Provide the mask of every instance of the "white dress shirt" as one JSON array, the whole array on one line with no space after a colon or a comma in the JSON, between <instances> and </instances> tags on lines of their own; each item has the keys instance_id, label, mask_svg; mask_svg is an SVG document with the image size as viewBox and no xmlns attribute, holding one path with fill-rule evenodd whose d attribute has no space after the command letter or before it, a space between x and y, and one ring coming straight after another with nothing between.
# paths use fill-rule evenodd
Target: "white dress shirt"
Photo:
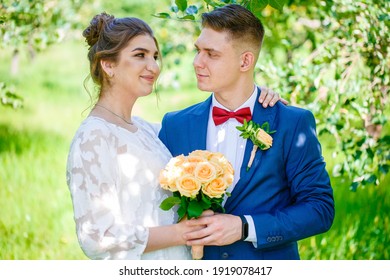
<instances>
[{"instance_id":1,"label":"white dress shirt","mask_svg":"<svg viewBox=\"0 0 390 280\"><path fill-rule=\"evenodd\" d=\"M226 110L231 111L219 103L213 93L209 117L207 134L206 145L207 150L214 152L219 152L225 155L225 156L232 164L235 172L233 184L226 190L231 193L240 178L240 172L243 160L247 140L240 137L241 132L235 127L243 125L234 118L230 118L224 123L217 126L214 123L212 116L212 108L215 106ZM257 241L255 229L253 220L251 216L245 215L249 225L249 233L248 237L245 241L254 242L255 247ZM244 102L241 106L236 109L237 110L247 107L253 112L254 105L257 99L257 87L255 86L252 94L247 101Z\"/></svg>"}]
</instances>

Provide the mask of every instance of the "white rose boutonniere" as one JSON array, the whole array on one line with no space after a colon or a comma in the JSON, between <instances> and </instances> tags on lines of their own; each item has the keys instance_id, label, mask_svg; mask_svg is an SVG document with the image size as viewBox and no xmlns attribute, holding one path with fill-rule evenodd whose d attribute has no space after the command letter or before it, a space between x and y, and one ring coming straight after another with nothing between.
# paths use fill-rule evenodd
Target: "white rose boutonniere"
<instances>
[{"instance_id":1,"label":"white rose boutonniere","mask_svg":"<svg viewBox=\"0 0 390 280\"><path fill-rule=\"evenodd\" d=\"M253 121L252 120L248 122L244 120L243 126L237 126L236 128L242 133L239 135L245 139L250 139L253 143L253 147L249 161L246 170L249 171L254 159L257 149L265 150L269 149L272 145L273 139L270 134L276 133L276 130L270 131L268 122L263 123L261 126Z\"/></svg>"}]
</instances>

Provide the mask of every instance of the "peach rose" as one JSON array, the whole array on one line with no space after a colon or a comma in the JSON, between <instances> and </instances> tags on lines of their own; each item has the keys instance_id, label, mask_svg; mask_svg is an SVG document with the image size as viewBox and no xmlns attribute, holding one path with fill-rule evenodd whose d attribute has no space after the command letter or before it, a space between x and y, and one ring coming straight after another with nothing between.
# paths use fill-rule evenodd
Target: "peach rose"
<instances>
[{"instance_id":1,"label":"peach rose","mask_svg":"<svg viewBox=\"0 0 390 280\"><path fill-rule=\"evenodd\" d=\"M218 163L214 162L209 162L215 167L216 171L216 176L221 176L224 172L224 167Z\"/></svg>"},{"instance_id":2,"label":"peach rose","mask_svg":"<svg viewBox=\"0 0 390 280\"><path fill-rule=\"evenodd\" d=\"M228 186L226 181L222 178L219 177L214 179L209 183L207 184L203 187L202 188L203 193L212 198L220 198L225 192Z\"/></svg>"},{"instance_id":3,"label":"peach rose","mask_svg":"<svg viewBox=\"0 0 390 280\"><path fill-rule=\"evenodd\" d=\"M226 182L228 186L232 185L234 178L233 174L229 173L225 173L223 179L224 177L224 179Z\"/></svg>"},{"instance_id":4,"label":"peach rose","mask_svg":"<svg viewBox=\"0 0 390 280\"><path fill-rule=\"evenodd\" d=\"M224 172L227 173L234 175L235 171L234 173L234 169L231 163L230 162L226 162L228 163L223 167L225 167Z\"/></svg>"},{"instance_id":5,"label":"peach rose","mask_svg":"<svg viewBox=\"0 0 390 280\"><path fill-rule=\"evenodd\" d=\"M181 195L192 198L196 196L199 192L201 188L201 184L199 180L198 180L193 176L189 174L184 174L184 175L177 179L176 182L176 186Z\"/></svg>"},{"instance_id":6,"label":"peach rose","mask_svg":"<svg viewBox=\"0 0 390 280\"><path fill-rule=\"evenodd\" d=\"M201 157L205 159L209 159L209 158L212 154L212 152L205 150L196 150L192 152L188 155L190 156L188 157L197 156Z\"/></svg>"},{"instance_id":7,"label":"peach rose","mask_svg":"<svg viewBox=\"0 0 390 280\"><path fill-rule=\"evenodd\" d=\"M162 188L169 191L173 192L177 191L176 184L175 180L176 181L174 176L172 176L172 172L170 172L167 170L164 169L160 171L159 177L159 181Z\"/></svg>"},{"instance_id":8,"label":"peach rose","mask_svg":"<svg viewBox=\"0 0 390 280\"><path fill-rule=\"evenodd\" d=\"M207 162L200 162L202 163L198 163L194 171L194 176L202 183L206 183L216 178L216 169L211 163Z\"/></svg>"},{"instance_id":9,"label":"peach rose","mask_svg":"<svg viewBox=\"0 0 390 280\"><path fill-rule=\"evenodd\" d=\"M171 169L175 167L180 167L185 161L186 163L186 157L184 155L181 155L171 158L166 167L167 170Z\"/></svg>"},{"instance_id":10,"label":"peach rose","mask_svg":"<svg viewBox=\"0 0 390 280\"><path fill-rule=\"evenodd\" d=\"M189 155L187 158L187 162L196 163L204 162L207 160L203 157L198 155Z\"/></svg>"},{"instance_id":11,"label":"peach rose","mask_svg":"<svg viewBox=\"0 0 390 280\"><path fill-rule=\"evenodd\" d=\"M264 149L268 149L272 146L273 138L267 133L262 129L260 127L256 134L256 139L266 146Z\"/></svg>"},{"instance_id":12,"label":"peach rose","mask_svg":"<svg viewBox=\"0 0 390 280\"><path fill-rule=\"evenodd\" d=\"M194 172L197 165L197 163L193 162L187 162L183 163L183 171L185 174L189 174L194 175Z\"/></svg>"},{"instance_id":13,"label":"peach rose","mask_svg":"<svg viewBox=\"0 0 390 280\"><path fill-rule=\"evenodd\" d=\"M227 161L226 157L221 153L219 152L214 152L216 153L212 153L209 157L209 161L212 162L217 162L219 164L225 164Z\"/></svg>"}]
</instances>

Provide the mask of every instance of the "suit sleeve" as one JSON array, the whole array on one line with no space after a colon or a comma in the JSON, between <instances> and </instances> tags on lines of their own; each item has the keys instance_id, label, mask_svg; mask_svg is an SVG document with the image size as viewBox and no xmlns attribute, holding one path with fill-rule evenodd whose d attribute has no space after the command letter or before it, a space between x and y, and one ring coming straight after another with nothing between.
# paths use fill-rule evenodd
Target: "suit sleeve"
<instances>
[{"instance_id":1,"label":"suit sleeve","mask_svg":"<svg viewBox=\"0 0 390 280\"><path fill-rule=\"evenodd\" d=\"M257 249L262 249L277 246L294 241L297 241L327 231L331 227L334 217L334 207L333 192L330 183L329 176L326 170L324 160L321 153L321 147L316 135L316 129L314 117L310 111L303 111L303 113L296 122L296 126L286 132L285 139L285 149L284 153L285 161L285 170L290 192L291 203L284 208L278 209L271 213L265 213L252 215L255 223L257 239Z\"/></svg>"}]
</instances>

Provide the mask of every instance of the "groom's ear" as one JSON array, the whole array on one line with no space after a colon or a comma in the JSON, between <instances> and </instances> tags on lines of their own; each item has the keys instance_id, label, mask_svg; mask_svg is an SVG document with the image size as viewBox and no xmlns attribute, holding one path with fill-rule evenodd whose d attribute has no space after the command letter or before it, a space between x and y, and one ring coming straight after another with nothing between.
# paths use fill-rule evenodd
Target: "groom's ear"
<instances>
[{"instance_id":1,"label":"groom's ear","mask_svg":"<svg viewBox=\"0 0 390 280\"><path fill-rule=\"evenodd\" d=\"M243 72L245 72L253 68L254 67L255 59L254 55L252 52L248 51L245 52L241 54L241 59L240 70Z\"/></svg>"}]
</instances>

